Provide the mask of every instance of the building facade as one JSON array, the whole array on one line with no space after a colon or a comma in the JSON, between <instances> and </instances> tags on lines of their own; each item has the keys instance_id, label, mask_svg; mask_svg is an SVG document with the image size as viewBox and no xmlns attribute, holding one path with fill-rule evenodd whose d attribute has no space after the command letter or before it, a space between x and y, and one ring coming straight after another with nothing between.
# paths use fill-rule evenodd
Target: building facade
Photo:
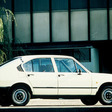
<instances>
[{"instance_id":1,"label":"building facade","mask_svg":"<svg viewBox=\"0 0 112 112\"><path fill-rule=\"evenodd\" d=\"M16 22L17 20L17 25L15 25L15 23L10 22L9 25L9 31L10 39L12 43L14 46L14 52L17 52L21 49L17 49L19 45L20 46L32 54L58 54L69 55L74 57L77 59L90 70L94 72L107 72L112 73L112 68L110 63L112 63L111 59L112 55L111 51L112 45L112 0L6 0L6 3L0 2L1 6L8 8L15 14Z\"/></svg>"}]
</instances>

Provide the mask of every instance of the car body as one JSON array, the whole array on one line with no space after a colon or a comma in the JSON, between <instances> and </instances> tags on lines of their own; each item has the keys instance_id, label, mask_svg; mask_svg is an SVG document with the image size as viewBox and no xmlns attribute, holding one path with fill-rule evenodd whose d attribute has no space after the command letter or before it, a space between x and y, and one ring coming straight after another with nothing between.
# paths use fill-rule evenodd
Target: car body
<instances>
[{"instance_id":1,"label":"car body","mask_svg":"<svg viewBox=\"0 0 112 112\"><path fill-rule=\"evenodd\" d=\"M27 104L29 102L30 98L68 98L66 99L72 98L77 99L81 99L82 102L87 105L92 105L97 104L98 100L103 104L107 105L111 105L112 103L112 75L110 74L94 73L92 73L88 70L79 62L74 58L70 56L50 55L30 55L28 56L24 56L16 57L10 61L9 61L5 63L0 66L0 92L1 90L0 97L1 95L0 100L1 105L8 105L12 104L18 106L23 106Z\"/></svg>"}]
</instances>

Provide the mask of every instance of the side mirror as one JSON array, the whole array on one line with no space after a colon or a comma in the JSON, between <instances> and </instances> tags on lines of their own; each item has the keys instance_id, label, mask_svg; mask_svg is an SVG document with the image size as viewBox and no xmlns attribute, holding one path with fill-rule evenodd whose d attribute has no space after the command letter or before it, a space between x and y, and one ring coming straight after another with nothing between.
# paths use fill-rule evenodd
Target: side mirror
<instances>
[{"instance_id":1,"label":"side mirror","mask_svg":"<svg viewBox=\"0 0 112 112\"><path fill-rule=\"evenodd\" d=\"M79 75L81 75L82 72L80 68L78 74Z\"/></svg>"}]
</instances>

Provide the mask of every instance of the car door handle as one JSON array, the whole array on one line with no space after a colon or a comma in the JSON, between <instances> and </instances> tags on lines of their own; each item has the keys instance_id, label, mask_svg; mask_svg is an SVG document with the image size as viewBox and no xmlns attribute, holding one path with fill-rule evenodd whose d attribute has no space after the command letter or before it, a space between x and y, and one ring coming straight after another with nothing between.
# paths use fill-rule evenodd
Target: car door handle
<instances>
[{"instance_id":1,"label":"car door handle","mask_svg":"<svg viewBox=\"0 0 112 112\"><path fill-rule=\"evenodd\" d=\"M59 74L58 77L65 76L64 74Z\"/></svg>"},{"instance_id":2,"label":"car door handle","mask_svg":"<svg viewBox=\"0 0 112 112\"><path fill-rule=\"evenodd\" d=\"M29 74L26 76L31 77L29 76L34 76L34 74Z\"/></svg>"}]
</instances>

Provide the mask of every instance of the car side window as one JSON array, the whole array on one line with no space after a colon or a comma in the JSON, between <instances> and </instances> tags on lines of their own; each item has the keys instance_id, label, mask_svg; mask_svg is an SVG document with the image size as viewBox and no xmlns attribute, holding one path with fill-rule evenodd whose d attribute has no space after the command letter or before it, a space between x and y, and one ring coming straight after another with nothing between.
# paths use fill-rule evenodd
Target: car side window
<instances>
[{"instance_id":1,"label":"car side window","mask_svg":"<svg viewBox=\"0 0 112 112\"><path fill-rule=\"evenodd\" d=\"M23 65L24 68L26 72L32 72L32 63L33 62L29 61L24 64Z\"/></svg>"},{"instance_id":2,"label":"car side window","mask_svg":"<svg viewBox=\"0 0 112 112\"><path fill-rule=\"evenodd\" d=\"M77 72L74 61L71 59L60 59L62 58L58 59L60 58L57 59L56 57L55 61L57 66L58 72Z\"/></svg>"},{"instance_id":3,"label":"car side window","mask_svg":"<svg viewBox=\"0 0 112 112\"><path fill-rule=\"evenodd\" d=\"M50 58L36 58L38 59L34 59L28 62L23 65L23 66L25 70L25 71L30 72L26 69L29 69L27 67L29 66L25 66L30 62L31 62L32 73L33 72L54 72L54 70L52 62Z\"/></svg>"},{"instance_id":4,"label":"car side window","mask_svg":"<svg viewBox=\"0 0 112 112\"><path fill-rule=\"evenodd\" d=\"M33 72L40 72L39 69L39 59L34 59L33 61L32 59L32 64Z\"/></svg>"},{"instance_id":5,"label":"car side window","mask_svg":"<svg viewBox=\"0 0 112 112\"><path fill-rule=\"evenodd\" d=\"M74 63L76 64L76 68L78 72L80 68L81 72L86 73L86 72L78 63Z\"/></svg>"},{"instance_id":6,"label":"car side window","mask_svg":"<svg viewBox=\"0 0 112 112\"><path fill-rule=\"evenodd\" d=\"M40 58L38 59L36 59L32 60L33 66L33 71L36 72L54 72L54 71L51 59L49 58L42 58L44 59Z\"/></svg>"}]
</instances>

